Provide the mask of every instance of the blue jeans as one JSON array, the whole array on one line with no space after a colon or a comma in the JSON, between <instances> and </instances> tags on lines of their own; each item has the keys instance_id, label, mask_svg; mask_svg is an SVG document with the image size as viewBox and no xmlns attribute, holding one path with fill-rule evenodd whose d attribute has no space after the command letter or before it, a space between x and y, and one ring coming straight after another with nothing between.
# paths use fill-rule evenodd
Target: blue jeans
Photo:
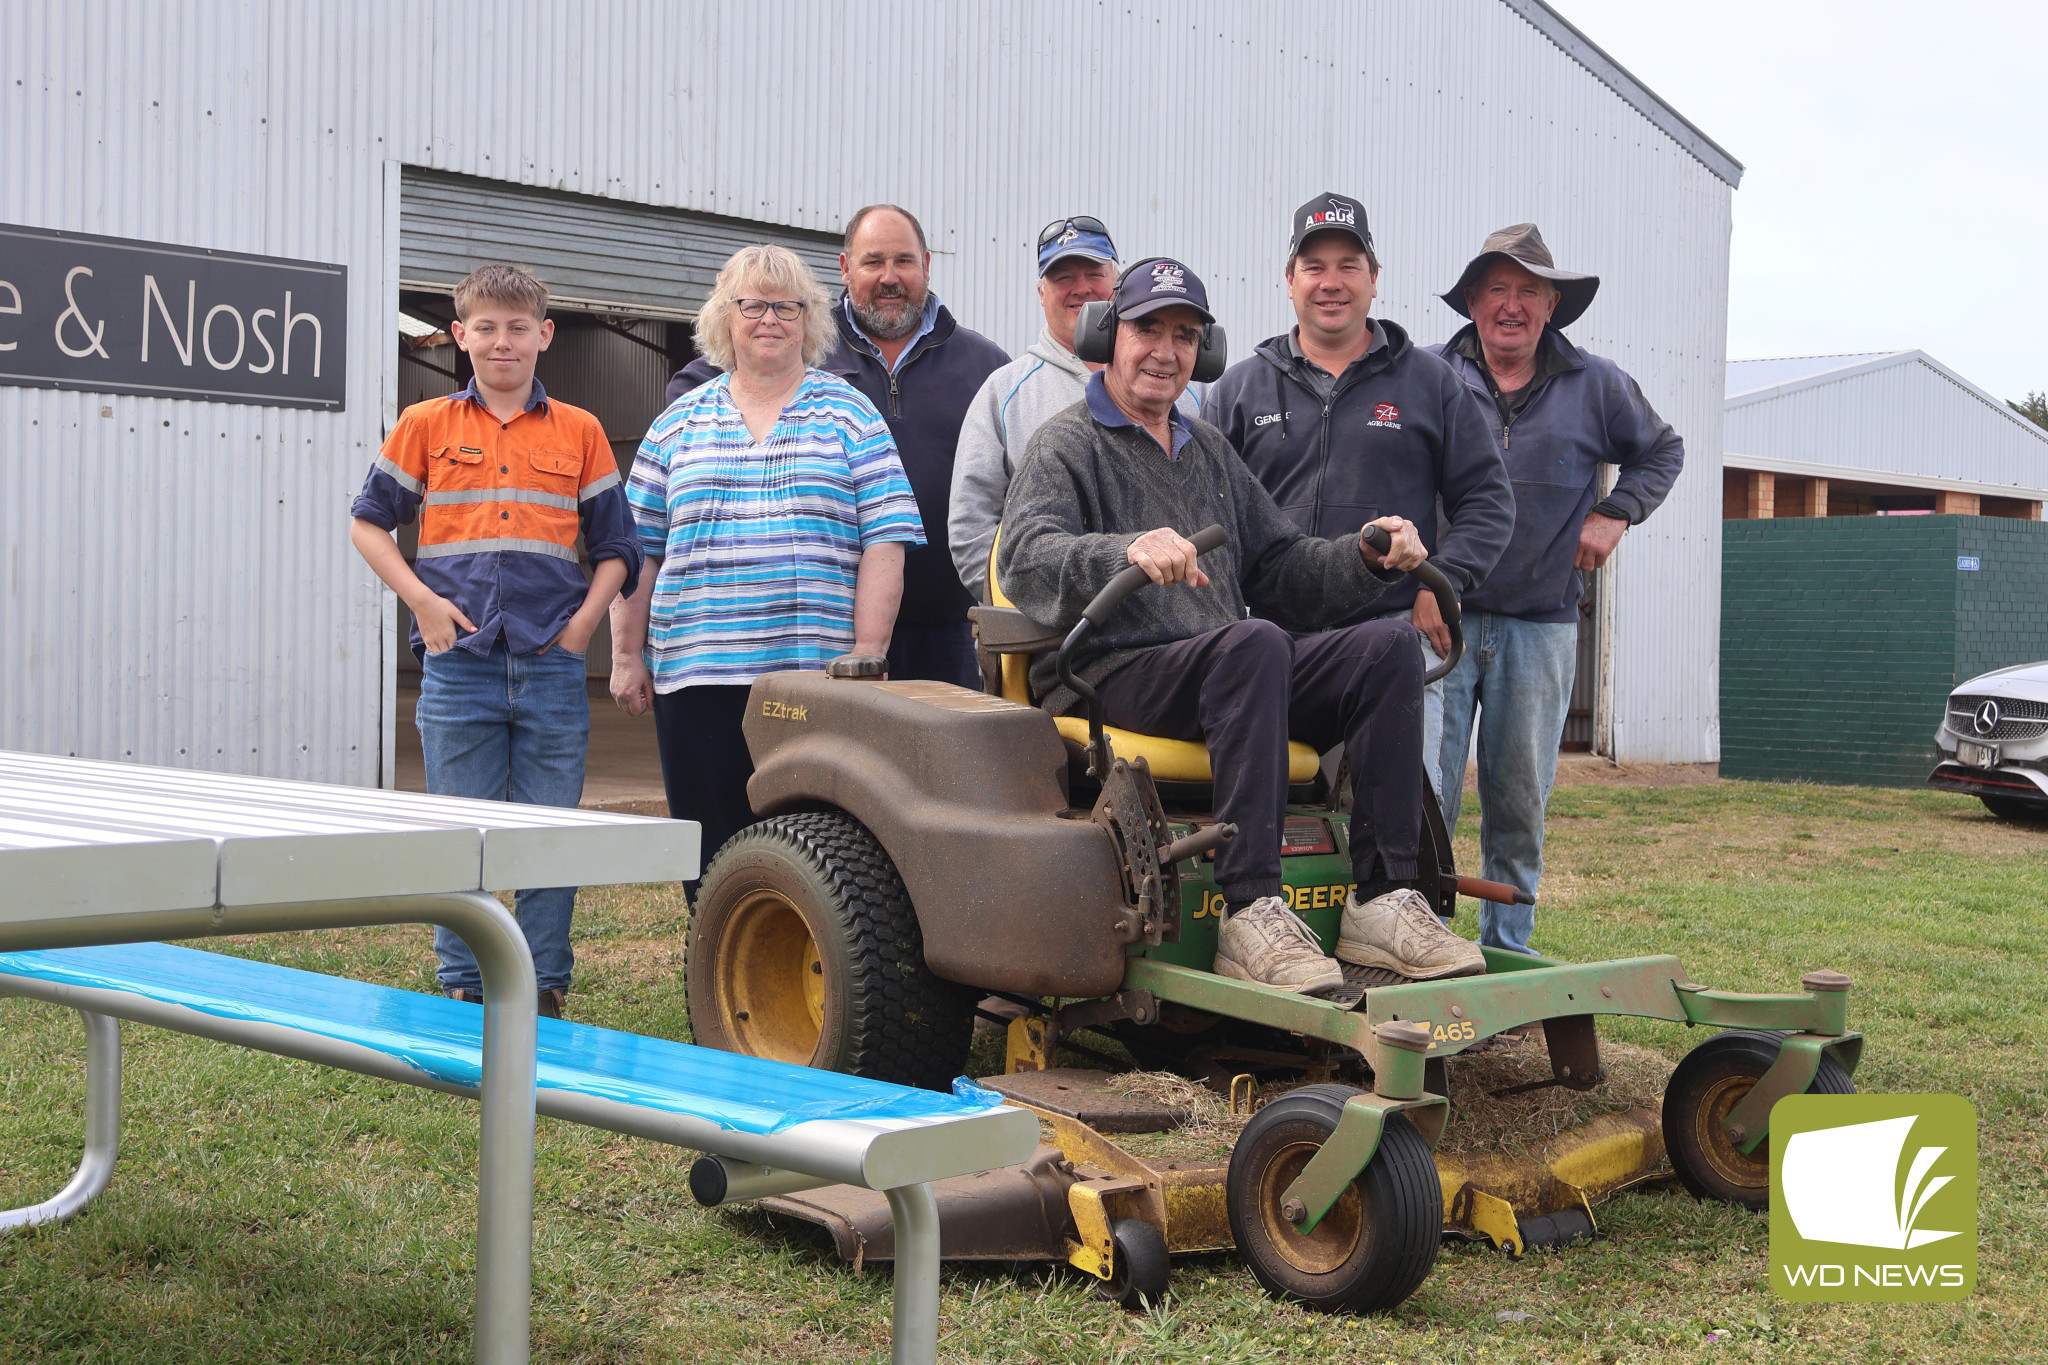
<instances>
[{"instance_id":1,"label":"blue jeans","mask_svg":"<svg viewBox=\"0 0 2048 1365\"><path fill-rule=\"evenodd\" d=\"M1446 679L1439 775L1446 821L1454 831L1476 710L1478 731L1477 780L1481 811L1482 876L1536 895L1541 878L1545 809L1552 789L1576 665L1578 624L1535 622L1478 611L1464 617L1466 653ZM1529 953L1534 907L1480 902L1481 944Z\"/></svg>"},{"instance_id":2,"label":"blue jeans","mask_svg":"<svg viewBox=\"0 0 2048 1365\"><path fill-rule=\"evenodd\" d=\"M556 647L543 654L509 655L501 640L486 658L456 648L425 656L416 721L423 744L428 790L433 794L575 808L583 787L589 726L585 657ZM540 990L568 990L573 964L570 930L576 887L517 890L515 917L531 949ZM433 942L440 962L438 977L442 989L481 993L480 969L467 945L453 931L436 926Z\"/></svg>"}]
</instances>

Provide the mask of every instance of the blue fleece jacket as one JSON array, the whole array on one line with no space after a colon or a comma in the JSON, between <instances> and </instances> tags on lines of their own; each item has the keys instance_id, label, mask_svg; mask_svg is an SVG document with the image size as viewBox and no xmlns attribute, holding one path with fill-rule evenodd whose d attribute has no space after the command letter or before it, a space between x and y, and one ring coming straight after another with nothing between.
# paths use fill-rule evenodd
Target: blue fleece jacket
<instances>
[{"instance_id":1,"label":"blue fleece jacket","mask_svg":"<svg viewBox=\"0 0 2048 1365\"><path fill-rule=\"evenodd\" d=\"M1230 367L1207 393L1202 416L1222 430L1285 514L1307 535L1323 538L1353 537L1366 522L1391 514L1414 522L1430 554L1464 598L1487 576L1511 536L1516 508L1497 445L1489 434L1479 405L1438 356L1413 345L1400 325L1376 319L1387 341L1353 363L1335 382L1327 405L1316 392L1286 333L1261 342L1252 356ZM1407 577L1376 600L1365 614L1377 616L1408 609L1416 596L1417 582ZM1439 538L1439 502L1448 527Z\"/></svg>"},{"instance_id":2,"label":"blue fleece jacket","mask_svg":"<svg viewBox=\"0 0 2048 1365\"><path fill-rule=\"evenodd\" d=\"M1468 324L1448 342L1428 349L1445 360L1473 394L1504 457L1516 500L1513 534L1497 565L1479 588L1463 596L1463 607L1542 622L1576 621L1583 588L1574 564L1584 519L1599 499L1599 464L1619 464L1619 476L1605 499L1637 525L1661 504L1683 466L1682 438L1652 408L1633 379L1612 361L1577 348L1557 328L1546 328L1541 344L1553 348L1561 365L1536 383L1520 412L1507 421L1481 366L1476 326Z\"/></svg>"}]
</instances>

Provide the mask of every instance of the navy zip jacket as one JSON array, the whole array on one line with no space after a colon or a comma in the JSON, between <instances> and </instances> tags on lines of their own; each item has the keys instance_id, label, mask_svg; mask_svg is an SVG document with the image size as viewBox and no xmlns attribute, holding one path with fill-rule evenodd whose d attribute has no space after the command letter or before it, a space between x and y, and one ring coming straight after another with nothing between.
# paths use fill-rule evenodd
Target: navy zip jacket
<instances>
[{"instance_id":1,"label":"navy zip jacket","mask_svg":"<svg viewBox=\"0 0 2048 1365\"><path fill-rule=\"evenodd\" d=\"M975 599L961 583L945 539L955 452L965 415L986 377L1011 359L1000 347L974 331L961 327L942 303L932 330L913 344L892 375L874 346L850 325L843 292L831 310L841 333L840 343L819 367L846 380L871 401L887 422L926 529L927 545L906 548L904 591L897 618L900 623L925 625L964 622ZM673 375L667 391L668 403L721 373L701 357Z\"/></svg>"},{"instance_id":2,"label":"navy zip jacket","mask_svg":"<svg viewBox=\"0 0 2048 1365\"><path fill-rule=\"evenodd\" d=\"M964 622L975 599L961 583L945 537L956 448L966 413L987 375L1008 363L1010 356L992 341L960 325L941 303L932 330L914 343L891 374L875 347L852 327L843 294L832 310L841 332L841 343L821 367L847 380L874 404L889 426L927 533L927 545L906 549L904 592L897 619L902 623L924 625Z\"/></svg>"},{"instance_id":3,"label":"navy zip jacket","mask_svg":"<svg viewBox=\"0 0 2048 1365\"><path fill-rule=\"evenodd\" d=\"M1583 582L1574 566L1583 522L1599 498L1599 464L1618 464L1621 470L1605 501L1626 514L1631 525L1640 523L1663 502L1683 465L1683 440L1652 408L1633 379L1612 361L1576 348L1557 328L1547 326L1541 344L1552 349L1563 365L1537 383L1519 413L1506 423L1481 364L1476 326L1468 324L1443 345L1427 349L1444 359L1477 400L1487 426L1503 450L1516 504L1513 536L1492 575L1462 602L1465 607L1543 623L1577 621Z\"/></svg>"},{"instance_id":4,"label":"navy zip jacket","mask_svg":"<svg viewBox=\"0 0 2048 1365\"><path fill-rule=\"evenodd\" d=\"M1517 515L1508 477L1480 405L1439 356L1415 347L1399 325L1377 318L1386 340L1338 376L1327 407L1297 368L1312 363L1291 355L1290 333L1268 339L1209 388L1202 417L1221 429L1286 515L1306 534L1324 539L1354 536L1367 521L1394 514L1414 523L1433 559L1464 598L1485 580L1509 542ZM1361 619L1404 611L1412 606L1418 584L1406 577L1376 600ZM1447 525L1439 542L1439 499Z\"/></svg>"}]
</instances>

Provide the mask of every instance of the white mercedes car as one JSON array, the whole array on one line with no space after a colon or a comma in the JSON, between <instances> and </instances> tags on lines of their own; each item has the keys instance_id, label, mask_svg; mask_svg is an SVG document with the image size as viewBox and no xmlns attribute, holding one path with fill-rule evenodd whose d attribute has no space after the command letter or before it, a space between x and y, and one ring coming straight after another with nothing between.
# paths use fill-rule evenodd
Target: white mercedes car
<instances>
[{"instance_id":1,"label":"white mercedes car","mask_svg":"<svg viewBox=\"0 0 2048 1365\"><path fill-rule=\"evenodd\" d=\"M1993 671L1969 680L1950 693L1944 722L1934 737L1941 761L1927 779L1933 787L1977 796L1991 813L2005 819L2048 820L2048 662L2035 662Z\"/></svg>"}]
</instances>

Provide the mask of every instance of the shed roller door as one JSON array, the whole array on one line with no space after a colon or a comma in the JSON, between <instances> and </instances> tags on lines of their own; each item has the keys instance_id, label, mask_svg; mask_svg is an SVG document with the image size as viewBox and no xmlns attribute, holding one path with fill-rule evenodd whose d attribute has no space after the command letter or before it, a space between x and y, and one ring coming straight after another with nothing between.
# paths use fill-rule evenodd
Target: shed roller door
<instances>
[{"instance_id":1,"label":"shed roller door","mask_svg":"<svg viewBox=\"0 0 2048 1365\"><path fill-rule=\"evenodd\" d=\"M829 290L838 278L838 237L824 233L521 186L477 178L409 169L403 173L400 228L401 288L447 293L473 267L492 262L510 262L527 268L547 284L553 307L656 318L692 319L707 299L720 267L739 247L766 242L790 247L809 264Z\"/></svg>"}]
</instances>

